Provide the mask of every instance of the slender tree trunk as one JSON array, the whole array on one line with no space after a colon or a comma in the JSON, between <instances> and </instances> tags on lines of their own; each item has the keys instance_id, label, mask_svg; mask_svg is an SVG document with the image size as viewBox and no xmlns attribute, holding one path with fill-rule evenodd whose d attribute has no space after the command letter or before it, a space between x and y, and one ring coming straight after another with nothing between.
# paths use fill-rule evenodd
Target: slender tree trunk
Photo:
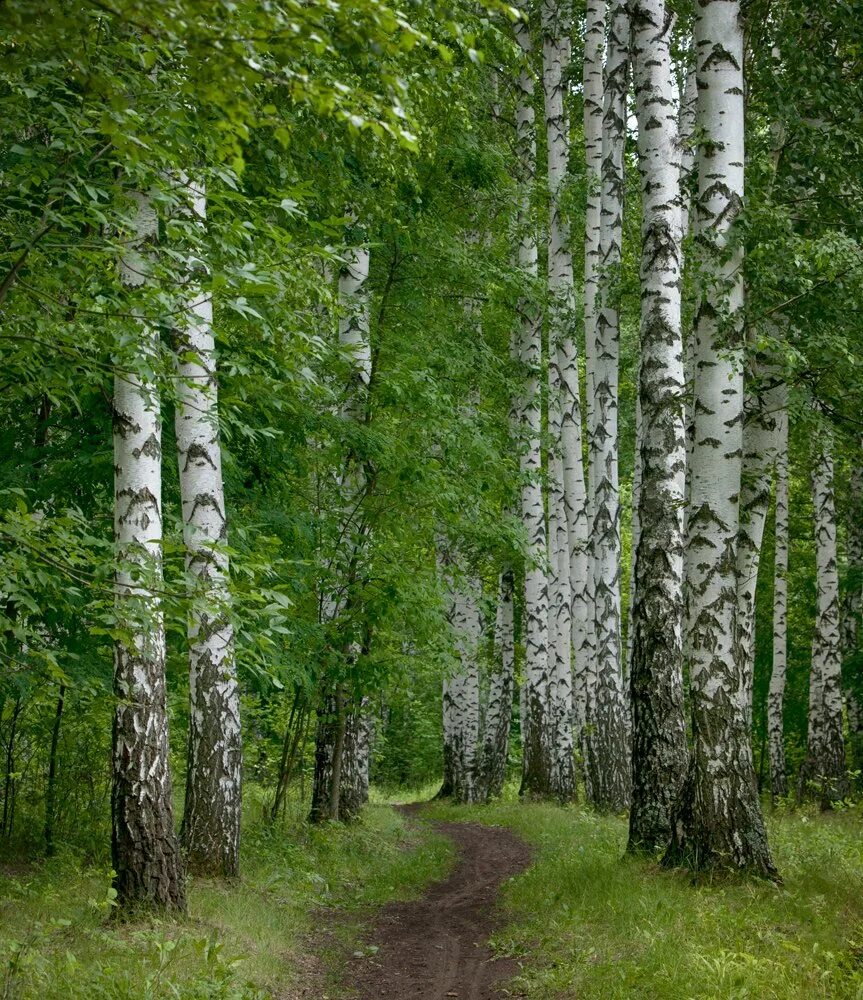
<instances>
[{"instance_id":1,"label":"slender tree trunk","mask_svg":"<svg viewBox=\"0 0 863 1000\"><path fill-rule=\"evenodd\" d=\"M56 790L57 756L62 718L64 709L66 689L66 685L61 683L56 704L50 744L48 770L45 801L45 819L44 834L46 855L50 857L54 854L54 826L56 811Z\"/></svg>"},{"instance_id":2,"label":"slender tree trunk","mask_svg":"<svg viewBox=\"0 0 863 1000\"><path fill-rule=\"evenodd\" d=\"M364 751L362 737L367 728L353 717L359 710L352 696L343 695L345 702L342 713L337 710L330 677L322 680L321 704L315 734L315 764L310 819L314 822L335 818L353 819L352 810L337 801L350 781L360 781L365 767L357 760L343 762L340 756ZM344 418L359 423L365 420L371 374L369 276L370 250L363 240L347 248L339 275L338 294L340 313L338 323L339 344L351 364L342 412ZM357 580L358 567L368 540L367 531L357 518L358 503L367 485L365 470L354 454L348 454L339 480L343 522L341 537L344 552L337 554L342 586L349 587ZM327 598L324 602L324 618L334 623L344 608L344 603ZM347 792L353 804L363 797L362 787L353 784ZM343 751L336 755L336 743L341 738ZM357 655L350 645L345 652L348 657ZM331 815L335 805L337 815Z\"/></svg>"},{"instance_id":3,"label":"slender tree trunk","mask_svg":"<svg viewBox=\"0 0 863 1000\"><path fill-rule=\"evenodd\" d=\"M288 784L292 775L300 743L305 733L307 718L303 690L297 689L286 726L274 798L270 813L271 822L276 822L279 816L285 801Z\"/></svg>"},{"instance_id":4,"label":"slender tree trunk","mask_svg":"<svg viewBox=\"0 0 863 1000\"><path fill-rule=\"evenodd\" d=\"M486 798L494 798L501 794L506 776L514 683L515 650L514 645L514 616L513 599L514 581L512 571L507 568L500 575L494 638L496 668L491 676L483 732L482 762L480 768L480 781Z\"/></svg>"},{"instance_id":5,"label":"slender tree trunk","mask_svg":"<svg viewBox=\"0 0 863 1000\"><path fill-rule=\"evenodd\" d=\"M522 793L548 795L553 793L551 780L553 716L549 702L550 687L548 637L549 599L546 572L547 544L542 482L542 395L540 385L542 361L542 323L533 288L522 294L518 307L520 327L520 358L529 375L520 408L524 449L521 459L523 481L521 503L523 520L528 538L525 579L526 647L524 685L529 720L523 756ZM519 241L518 263L526 281L533 284L538 275L538 250L531 208L531 193L535 178L536 144L533 77L529 63L533 51L528 24L520 20L516 26L516 37L523 54L524 64L518 79L517 129L520 181L518 224Z\"/></svg>"},{"instance_id":6,"label":"slender tree trunk","mask_svg":"<svg viewBox=\"0 0 863 1000\"><path fill-rule=\"evenodd\" d=\"M229 568L226 550L227 522L221 462L215 346L212 330L212 303L209 296L193 285L187 323L178 331L176 349L178 397L175 420L187 576L191 605L188 621L190 713L185 805L181 833L189 870L212 876L235 877L239 872L242 752L239 689L237 683L233 628L229 616ZM193 188L194 218L203 225L207 202L202 190Z\"/></svg>"},{"instance_id":7,"label":"slender tree trunk","mask_svg":"<svg viewBox=\"0 0 863 1000\"><path fill-rule=\"evenodd\" d=\"M682 667L685 453L683 346L681 320L680 150L674 106L671 55L671 19L662 0L640 0L632 5L634 73L642 186L641 337L639 396L641 430L638 463L641 473L637 512L640 527L635 554L635 596L631 618L632 792L629 834L629 851L651 851L667 845L671 834L671 811L686 773L687 757Z\"/></svg>"},{"instance_id":8,"label":"slender tree trunk","mask_svg":"<svg viewBox=\"0 0 863 1000\"><path fill-rule=\"evenodd\" d=\"M698 86L698 192L695 225L700 254L700 296L695 325L694 432L691 469L691 501L685 562L687 589L686 628L689 657L693 747L689 771L672 817L672 840L665 859L667 864L682 863L696 869L727 868L774 876L756 783L745 698L742 655L737 640L737 547L741 482L743 403L742 370L742 248L731 240L731 227L742 206L744 161L743 38L738 0L702 0L696 11L694 43Z\"/></svg>"},{"instance_id":9,"label":"slender tree trunk","mask_svg":"<svg viewBox=\"0 0 863 1000\"><path fill-rule=\"evenodd\" d=\"M621 260L626 102L630 39L630 27L626 0L613 0L609 7L602 132L602 183L601 188L599 304L594 352L593 396L590 475L595 508L592 534L597 674L593 747L595 757L594 802L600 809L619 810L628 807L630 792L630 767L626 696L624 692L621 653L620 571L621 567L619 486L618 478L619 274Z\"/></svg>"},{"instance_id":10,"label":"slender tree trunk","mask_svg":"<svg viewBox=\"0 0 863 1000\"><path fill-rule=\"evenodd\" d=\"M834 467L831 444L826 431L822 431L813 464L812 479L815 527L817 594L817 610L810 679L809 728L806 759L801 770L800 787L803 794L810 790L816 795L824 809L847 796L850 791L846 763L842 713L840 609L836 535L836 517L834 493Z\"/></svg>"},{"instance_id":11,"label":"slender tree trunk","mask_svg":"<svg viewBox=\"0 0 863 1000\"><path fill-rule=\"evenodd\" d=\"M2 833L10 839L13 831L15 787L15 750L18 722L22 707L21 699L19 695L14 701L10 725L10 731L6 747Z\"/></svg>"},{"instance_id":12,"label":"slender tree trunk","mask_svg":"<svg viewBox=\"0 0 863 1000\"><path fill-rule=\"evenodd\" d=\"M184 870L174 829L165 683L165 637L160 595L162 580L161 421L159 395L154 381L138 372L158 368L159 333L144 321L136 324L137 337L134 356L119 356L115 378L113 408L114 469L114 531L117 564L115 582L117 620L126 636L115 641L112 800L112 860L119 903L125 910L141 905L185 910ZM121 263L121 280L132 289L145 284L148 271L145 245L157 236L156 210L147 196L138 193L133 244Z\"/></svg>"},{"instance_id":13,"label":"slender tree trunk","mask_svg":"<svg viewBox=\"0 0 863 1000\"><path fill-rule=\"evenodd\" d=\"M863 706L861 702L861 659L863 655L860 642L863 611L863 469L858 463L852 474L850 488L850 507L847 525L847 563L848 567L847 590L844 608L844 654L843 675L851 753L854 770L858 773L857 783L863 770Z\"/></svg>"},{"instance_id":14,"label":"slender tree trunk","mask_svg":"<svg viewBox=\"0 0 863 1000\"><path fill-rule=\"evenodd\" d=\"M444 742L447 769L444 785L449 784L449 794L457 803L474 803L484 798L484 791L479 780L481 758L480 735L480 686L478 652L482 631L479 603L480 582L470 578L459 579L459 569L451 554L444 550L441 554L441 568L445 584L450 595L448 618L455 640L455 652L459 667L444 680L443 695Z\"/></svg>"},{"instance_id":15,"label":"slender tree trunk","mask_svg":"<svg viewBox=\"0 0 863 1000\"><path fill-rule=\"evenodd\" d=\"M773 366L763 364L760 371L757 359L753 362L744 407L742 486L740 500L740 531L737 550L738 598L737 625L741 656L744 698L751 727L755 651L756 591L764 527L769 509L772 477L780 443L781 415L784 411L786 391Z\"/></svg>"},{"instance_id":16,"label":"slender tree trunk","mask_svg":"<svg viewBox=\"0 0 863 1000\"><path fill-rule=\"evenodd\" d=\"M548 160L549 216L548 251L548 433L550 442L548 457L549 601L550 708L552 713L552 790L558 799L569 802L575 795L573 739L572 620L571 559L574 546L586 543L586 523L580 540L579 503L586 521L582 470L580 498L578 479L581 464L580 417L577 358L573 342L573 268L570 247L570 228L561 203L562 189L569 167L569 121L565 99L565 73L571 61L571 17L566 5L554 0L544 0L542 11L543 35L543 84Z\"/></svg>"},{"instance_id":17,"label":"slender tree trunk","mask_svg":"<svg viewBox=\"0 0 863 1000\"><path fill-rule=\"evenodd\" d=\"M778 415L778 441L775 471L775 535L772 666L767 705L767 722L770 757L771 791L773 797L784 797L788 792L784 738L783 715L787 659L787 578L789 545L788 416L787 408L783 408Z\"/></svg>"},{"instance_id":18,"label":"slender tree trunk","mask_svg":"<svg viewBox=\"0 0 863 1000\"><path fill-rule=\"evenodd\" d=\"M606 0L587 0L585 24L583 72L584 116L583 120L587 179L587 197L585 209L584 284L584 314L586 393L585 397L588 452L593 455L595 428L594 403L594 379L599 316L598 293L601 259L601 206L603 115L603 60L606 8ZM593 748L595 733L596 660L595 601L593 577L593 529L595 504L595 483L592 469L586 499L586 524L587 551L581 560L574 552L571 576L573 583L573 638L576 663L576 722L580 724L580 748L583 760L587 799L596 802L595 755ZM583 621L583 635L579 636L575 630Z\"/></svg>"}]
</instances>

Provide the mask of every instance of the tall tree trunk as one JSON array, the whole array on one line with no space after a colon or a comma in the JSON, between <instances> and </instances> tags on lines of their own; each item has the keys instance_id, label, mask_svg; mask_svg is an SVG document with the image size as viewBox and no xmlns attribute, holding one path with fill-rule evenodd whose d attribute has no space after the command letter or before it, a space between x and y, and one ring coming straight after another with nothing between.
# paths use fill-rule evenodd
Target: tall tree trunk
<instances>
[{"instance_id":1,"label":"tall tree trunk","mask_svg":"<svg viewBox=\"0 0 863 1000\"><path fill-rule=\"evenodd\" d=\"M863 468L857 463L852 474L850 488L850 507L847 525L847 563L848 569L847 590L844 606L844 653L843 676L851 753L854 770L859 774L863 772L863 705L861 701L861 661L863 654L861 647L861 617L863 613Z\"/></svg>"},{"instance_id":2,"label":"tall tree trunk","mask_svg":"<svg viewBox=\"0 0 863 1000\"><path fill-rule=\"evenodd\" d=\"M362 776L368 773L360 760L342 761L343 754L366 753L363 741L368 726L353 716L361 710L352 694L344 694L343 712L337 710L332 678L323 677L315 739L315 762L310 819L314 822L335 818L354 819L351 807L342 808L338 800L344 792L353 804L363 799ZM366 419L371 370L369 278L370 252L360 231L357 242L347 248L338 280L339 317L338 322L339 344L351 365L342 408L343 418L360 423ZM344 551L334 555L341 586L347 590L356 582L363 553L367 543L367 531L357 517L359 503L367 484L364 467L355 454L347 454L338 485L341 496L342 520L341 542ZM333 624L345 610L346 602L324 597L323 618ZM344 652L347 658L356 657L357 651L350 642ZM342 752L336 753L336 744L340 739ZM332 815L334 806L338 815Z\"/></svg>"},{"instance_id":3,"label":"tall tree trunk","mask_svg":"<svg viewBox=\"0 0 863 1000\"><path fill-rule=\"evenodd\" d=\"M15 781L15 750L19 717L22 710L22 703L19 695L14 700L10 725L10 731L6 746L2 826L0 830L6 837L11 838L14 820Z\"/></svg>"},{"instance_id":4,"label":"tall tree trunk","mask_svg":"<svg viewBox=\"0 0 863 1000\"><path fill-rule=\"evenodd\" d=\"M515 650L514 645L514 614L513 599L514 581L511 569L507 568L500 574L498 600L495 623L494 644L496 667L491 676L483 730L482 757L480 768L480 780L485 798L494 798L501 794L506 776L514 683Z\"/></svg>"},{"instance_id":5,"label":"tall tree trunk","mask_svg":"<svg viewBox=\"0 0 863 1000\"><path fill-rule=\"evenodd\" d=\"M809 727L806 758L801 769L800 788L802 795L811 791L826 809L849 794L842 715L840 609L836 535L836 517L834 493L834 467L831 443L826 430L819 434L819 447L813 461L812 482L815 524L817 608L810 680Z\"/></svg>"},{"instance_id":6,"label":"tall tree trunk","mask_svg":"<svg viewBox=\"0 0 863 1000\"><path fill-rule=\"evenodd\" d=\"M549 702L550 687L548 637L549 598L546 574L547 544L542 482L542 397L540 379L542 363L542 323L533 288L526 290L519 301L520 359L528 374L520 409L523 448L521 466L523 481L521 502L522 516L528 539L525 579L526 646L524 688L529 721L523 751L522 793L552 795L551 768L553 716ZM526 283L534 285L538 272L538 251L531 206L531 194L535 178L536 144L533 76L529 65L533 50L529 26L523 19L516 24L516 36L523 55L523 65L517 81L517 138L519 165L518 262Z\"/></svg>"},{"instance_id":7,"label":"tall tree trunk","mask_svg":"<svg viewBox=\"0 0 863 1000\"><path fill-rule=\"evenodd\" d=\"M639 135L639 160L642 183L641 338L639 395L641 432L638 462L641 472L637 511L640 528L635 555L635 596L631 617L632 793L629 833L629 851L651 851L667 845L671 834L671 811L686 773L687 757L682 667L685 451L683 344L681 322L680 148L675 114L670 44L672 23L663 0L640 0L632 5L634 78Z\"/></svg>"},{"instance_id":8,"label":"tall tree trunk","mask_svg":"<svg viewBox=\"0 0 863 1000\"><path fill-rule=\"evenodd\" d=\"M626 101L629 62L630 26L626 0L613 0L609 7L602 132L602 183L601 188L599 305L594 353L593 396L590 473L594 510L592 533L596 650L596 688L593 750L595 758L594 801L600 809L619 810L628 807L630 792L630 767L626 696L624 691L621 654L620 568L621 564L619 486L618 478L619 278L622 243Z\"/></svg>"},{"instance_id":9,"label":"tall tree trunk","mask_svg":"<svg viewBox=\"0 0 863 1000\"><path fill-rule=\"evenodd\" d=\"M54 854L54 826L56 815L56 790L57 756L62 718L65 704L66 684L61 684L59 690L56 704L50 744L48 770L45 801L45 817L44 834L46 855L50 857Z\"/></svg>"},{"instance_id":10,"label":"tall tree trunk","mask_svg":"<svg viewBox=\"0 0 863 1000\"><path fill-rule=\"evenodd\" d=\"M135 355L118 354L113 405L114 481L114 532L117 565L115 577L116 615L125 637L115 641L112 794L112 860L119 903L124 909L144 905L185 910L184 871L174 828L165 685L165 637L160 595L162 582L161 419L158 389L149 376L141 374L158 368L158 331L143 321L136 324ZM121 263L121 279L132 289L145 283L148 271L145 244L156 239L157 217L150 198L138 193L132 245Z\"/></svg>"},{"instance_id":11,"label":"tall tree trunk","mask_svg":"<svg viewBox=\"0 0 863 1000\"><path fill-rule=\"evenodd\" d=\"M449 794L457 803L472 803L484 799L484 790L479 779L481 759L480 734L480 684L478 654L482 631L479 603L480 589L479 581L466 576L461 578L460 568L450 552L444 549L440 557L443 579L449 594L448 620L454 634L457 669L444 679L443 692L444 743L447 768L445 783L450 785Z\"/></svg>"},{"instance_id":12,"label":"tall tree trunk","mask_svg":"<svg viewBox=\"0 0 863 1000\"><path fill-rule=\"evenodd\" d=\"M749 383L745 394L743 442L742 484L740 500L740 530L737 549L738 601L737 624L742 664L743 693L751 728L755 651L756 592L763 533L769 508L772 476L778 452L781 426L780 415L784 412L786 389L774 366L761 363L756 358L751 365Z\"/></svg>"},{"instance_id":13,"label":"tall tree trunk","mask_svg":"<svg viewBox=\"0 0 863 1000\"><path fill-rule=\"evenodd\" d=\"M588 452L592 456L595 427L594 406L594 379L598 330L598 289L601 260L601 209L603 110L603 55L605 39L606 0L587 0L585 22L583 70L583 120L587 181L587 197L585 209L584 286L584 317L586 392L585 399ZM583 761L587 799L596 802L595 757L593 746L595 730L596 654L592 532L595 506L595 483L591 470L586 499L586 524L587 551L580 561L574 551L571 577L573 584L573 638L576 663L576 724L580 724L580 748ZM583 635L579 636L575 630L583 620Z\"/></svg>"},{"instance_id":14,"label":"tall tree trunk","mask_svg":"<svg viewBox=\"0 0 863 1000\"><path fill-rule=\"evenodd\" d=\"M731 228L742 206L744 158L743 39L738 0L702 0L696 11L694 47L697 71L698 192L694 228L700 251L700 296L695 323L694 432L691 469L691 500L685 561L687 591L686 624L689 657L693 747L689 771L672 817L672 840L665 859L668 864L682 863L697 869L721 867L773 876L775 871L767 843L753 763L741 652L737 640L737 547L741 482L743 402L742 371L742 247L731 239Z\"/></svg>"},{"instance_id":15,"label":"tall tree trunk","mask_svg":"<svg viewBox=\"0 0 863 1000\"><path fill-rule=\"evenodd\" d=\"M773 797L784 797L788 792L784 738L783 711L786 680L787 651L787 580L789 541L788 410L784 407L778 415L779 436L775 469L775 544L773 610L773 641L772 666L767 705L767 723L770 757L771 793Z\"/></svg>"},{"instance_id":16,"label":"tall tree trunk","mask_svg":"<svg viewBox=\"0 0 863 1000\"><path fill-rule=\"evenodd\" d=\"M562 187L567 175L569 156L569 120L565 98L565 74L571 62L571 17L566 5L554 0L544 0L542 11L543 37L543 86L548 159L549 218L547 276L548 290L548 424L549 444L548 462L549 602L550 707L552 714L552 789L558 800L569 801L576 795L573 746L572 617L571 557L573 548L586 543L586 516L580 433L580 412L577 359L573 341L573 269L570 245L570 228L561 203Z\"/></svg>"},{"instance_id":17,"label":"tall tree trunk","mask_svg":"<svg viewBox=\"0 0 863 1000\"><path fill-rule=\"evenodd\" d=\"M233 628L229 616L229 568L226 550L227 522L221 462L215 346L212 330L212 303L209 295L194 286L195 276L191 276L192 287L187 321L177 333L176 356L178 394L175 421L187 577L191 604L188 621L190 713L185 805L181 833L189 870L203 875L233 877L239 874L242 751L239 689L237 683ZM207 204L203 190L193 188L193 211L196 221L203 225Z\"/></svg>"}]
</instances>

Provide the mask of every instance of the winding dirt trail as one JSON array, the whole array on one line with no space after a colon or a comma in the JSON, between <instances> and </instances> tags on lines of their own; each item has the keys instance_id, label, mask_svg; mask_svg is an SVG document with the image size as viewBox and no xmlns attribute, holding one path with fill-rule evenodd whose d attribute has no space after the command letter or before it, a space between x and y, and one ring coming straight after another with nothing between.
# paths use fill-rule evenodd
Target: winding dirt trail
<instances>
[{"instance_id":1,"label":"winding dirt trail","mask_svg":"<svg viewBox=\"0 0 863 1000\"><path fill-rule=\"evenodd\" d=\"M532 857L529 847L508 830L479 824L437 822L432 826L452 840L458 850L458 860L449 878L432 885L418 901L386 905L378 915L363 938L380 950L367 957L352 959L344 975L345 985L355 990L360 1000L453 1000L499 1000L519 994L501 993L498 987L519 972L515 960L494 957L487 941L498 925L496 903L502 882L527 868Z\"/></svg>"}]
</instances>

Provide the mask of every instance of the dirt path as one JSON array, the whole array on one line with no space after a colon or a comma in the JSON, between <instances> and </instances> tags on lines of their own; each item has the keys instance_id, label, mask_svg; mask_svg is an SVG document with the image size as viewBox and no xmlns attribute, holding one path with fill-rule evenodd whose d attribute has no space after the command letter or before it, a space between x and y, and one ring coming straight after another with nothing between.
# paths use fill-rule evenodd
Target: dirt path
<instances>
[{"instance_id":1,"label":"dirt path","mask_svg":"<svg viewBox=\"0 0 863 1000\"><path fill-rule=\"evenodd\" d=\"M459 854L455 869L446 880L432 885L422 898L413 902L390 904L382 910L364 936L367 944L378 946L378 952L363 958L352 958L344 977L346 985L353 988L360 1000L379 1000L382 996L394 1000L503 1000L498 986L514 976L519 968L513 959L494 959L487 942L498 924L495 904L503 881L527 868L531 856L529 847L505 829L470 823L438 823L433 827L453 840Z\"/></svg>"}]
</instances>

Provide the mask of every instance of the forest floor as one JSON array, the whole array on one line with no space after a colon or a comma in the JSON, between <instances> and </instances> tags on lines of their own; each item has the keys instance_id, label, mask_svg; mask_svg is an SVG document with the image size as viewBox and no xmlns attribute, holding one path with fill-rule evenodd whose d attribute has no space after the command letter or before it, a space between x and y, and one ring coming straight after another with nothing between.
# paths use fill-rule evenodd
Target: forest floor
<instances>
[{"instance_id":1,"label":"forest floor","mask_svg":"<svg viewBox=\"0 0 863 1000\"><path fill-rule=\"evenodd\" d=\"M52 859L23 864L11 856L0 870L0 999L5 1000L342 1000L522 997L532 1000L648 1000L861 1000L863 994L863 817L859 805L826 816L781 807L768 815L769 835L783 885L730 879L694 881L687 873L664 871L656 861L623 857L627 826L623 817L599 817L587 809L518 801L513 788L502 801L488 807L456 807L438 802L423 805L409 821L389 801L372 804L352 827L305 825L305 803L297 802L292 816L274 826L263 821L252 788L243 846L242 879L232 884L190 880L188 918L120 923L113 919L108 860L65 847Z\"/></svg>"},{"instance_id":2,"label":"forest floor","mask_svg":"<svg viewBox=\"0 0 863 1000\"><path fill-rule=\"evenodd\" d=\"M419 899L386 905L363 936L367 948L354 952L353 968L343 978L361 1000L376 1000L382 996L397 1000L444 1000L457 997L461 1000L496 1000L502 996L496 987L518 973L516 961L503 955L497 959L488 942L500 922L497 907L500 885L529 866L532 852L523 841L504 828L474 823L436 822L433 829L447 837L457 848L456 864L446 879L433 884Z\"/></svg>"}]
</instances>

